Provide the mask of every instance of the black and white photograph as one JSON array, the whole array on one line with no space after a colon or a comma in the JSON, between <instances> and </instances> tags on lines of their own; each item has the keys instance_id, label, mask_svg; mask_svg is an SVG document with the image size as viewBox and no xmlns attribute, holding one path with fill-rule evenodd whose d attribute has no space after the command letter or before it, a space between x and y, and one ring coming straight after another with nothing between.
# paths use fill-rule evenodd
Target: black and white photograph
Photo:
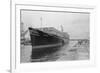
<instances>
[{"instance_id":1,"label":"black and white photograph","mask_svg":"<svg viewBox=\"0 0 100 73\"><path fill-rule=\"evenodd\" d=\"M90 22L90 13L86 12L80 12L62 11L44 10L37 10L25 9L21 9L20 12L20 63L28 63L41 62L45 62L68 61L72 61L89 60L90 58Z\"/></svg>"}]
</instances>

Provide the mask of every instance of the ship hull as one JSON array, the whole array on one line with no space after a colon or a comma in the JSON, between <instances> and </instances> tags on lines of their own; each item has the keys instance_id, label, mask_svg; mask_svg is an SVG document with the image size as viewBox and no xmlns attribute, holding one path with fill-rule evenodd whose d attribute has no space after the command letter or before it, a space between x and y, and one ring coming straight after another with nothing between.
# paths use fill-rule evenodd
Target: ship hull
<instances>
[{"instance_id":1,"label":"ship hull","mask_svg":"<svg viewBox=\"0 0 100 73\"><path fill-rule=\"evenodd\" d=\"M32 47L32 53L31 58L34 59L38 59L46 55L52 54L53 53L59 50L60 48L63 44L63 40L59 37L55 35L47 33L44 32L37 29L31 28L29 28L31 41Z\"/></svg>"}]
</instances>

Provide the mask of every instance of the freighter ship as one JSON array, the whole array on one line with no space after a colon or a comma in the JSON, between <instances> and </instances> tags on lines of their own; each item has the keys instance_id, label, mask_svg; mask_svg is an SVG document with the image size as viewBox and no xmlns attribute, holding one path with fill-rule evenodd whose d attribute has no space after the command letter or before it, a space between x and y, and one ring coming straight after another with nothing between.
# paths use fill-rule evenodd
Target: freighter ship
<instances>
[{"instance_id":1,"label":"freighter ship","mask_svg":"<svg viewBox=\"0 0 100 73\"><path fill-rule=\"evenodd\" d=\"M57 51L58 50L60 50L58 49L64 45L64 40L58 36L54 34L44 32L38 29L29 27L31 42L32 48L32 52L31 59L39 59L44 56L48 54L51 54Z\"/></svg>"}]
</instances>

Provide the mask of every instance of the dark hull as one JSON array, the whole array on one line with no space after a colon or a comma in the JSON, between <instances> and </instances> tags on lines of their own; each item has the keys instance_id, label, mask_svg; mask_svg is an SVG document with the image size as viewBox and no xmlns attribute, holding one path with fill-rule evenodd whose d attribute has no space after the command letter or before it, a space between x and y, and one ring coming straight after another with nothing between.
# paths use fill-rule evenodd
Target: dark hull
<instances>
[{"instance_id":1,"label":"dark hull","mask_svg":"<svg viewBox=\"0 0 100 73\"><path fill-rule=\"evenodd\" d=\"M44 32L37 29L31 28L29 28L31 40L32 48L32 53L31 58L34 59L38 59L48 54L51 54L57 51L58 49L59 51L59 49L63 44L63 40L59 37L55 35L47 33Z\"/></svg>"}]
</instances>

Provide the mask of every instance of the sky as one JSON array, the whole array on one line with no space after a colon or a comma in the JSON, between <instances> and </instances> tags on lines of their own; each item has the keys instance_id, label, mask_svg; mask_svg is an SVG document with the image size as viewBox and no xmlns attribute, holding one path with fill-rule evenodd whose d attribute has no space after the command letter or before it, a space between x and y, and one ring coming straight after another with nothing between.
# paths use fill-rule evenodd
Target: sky
<instances>
[{"instance_id":1,"label":"sky","mask_svg":"<svg viewBox=\"0 0 100 73\"><path fill-rule=\"evenodd\" d=\"M36 11L21 11L21 21L24 25L24 29L27 30L29 26L30 27L36 28L45 27L54 27L59 30L61 31L61 27L60 27L62 24L64 32L67 32L70 36L70 38L75 39L73 38L78 39L85 39L89 38L89 23L90 15L87 13L88 14L84 13L80 13L64 12L52 12ZM42 19L42 23L41 21Z\"/></svg>"}]
</instances>

